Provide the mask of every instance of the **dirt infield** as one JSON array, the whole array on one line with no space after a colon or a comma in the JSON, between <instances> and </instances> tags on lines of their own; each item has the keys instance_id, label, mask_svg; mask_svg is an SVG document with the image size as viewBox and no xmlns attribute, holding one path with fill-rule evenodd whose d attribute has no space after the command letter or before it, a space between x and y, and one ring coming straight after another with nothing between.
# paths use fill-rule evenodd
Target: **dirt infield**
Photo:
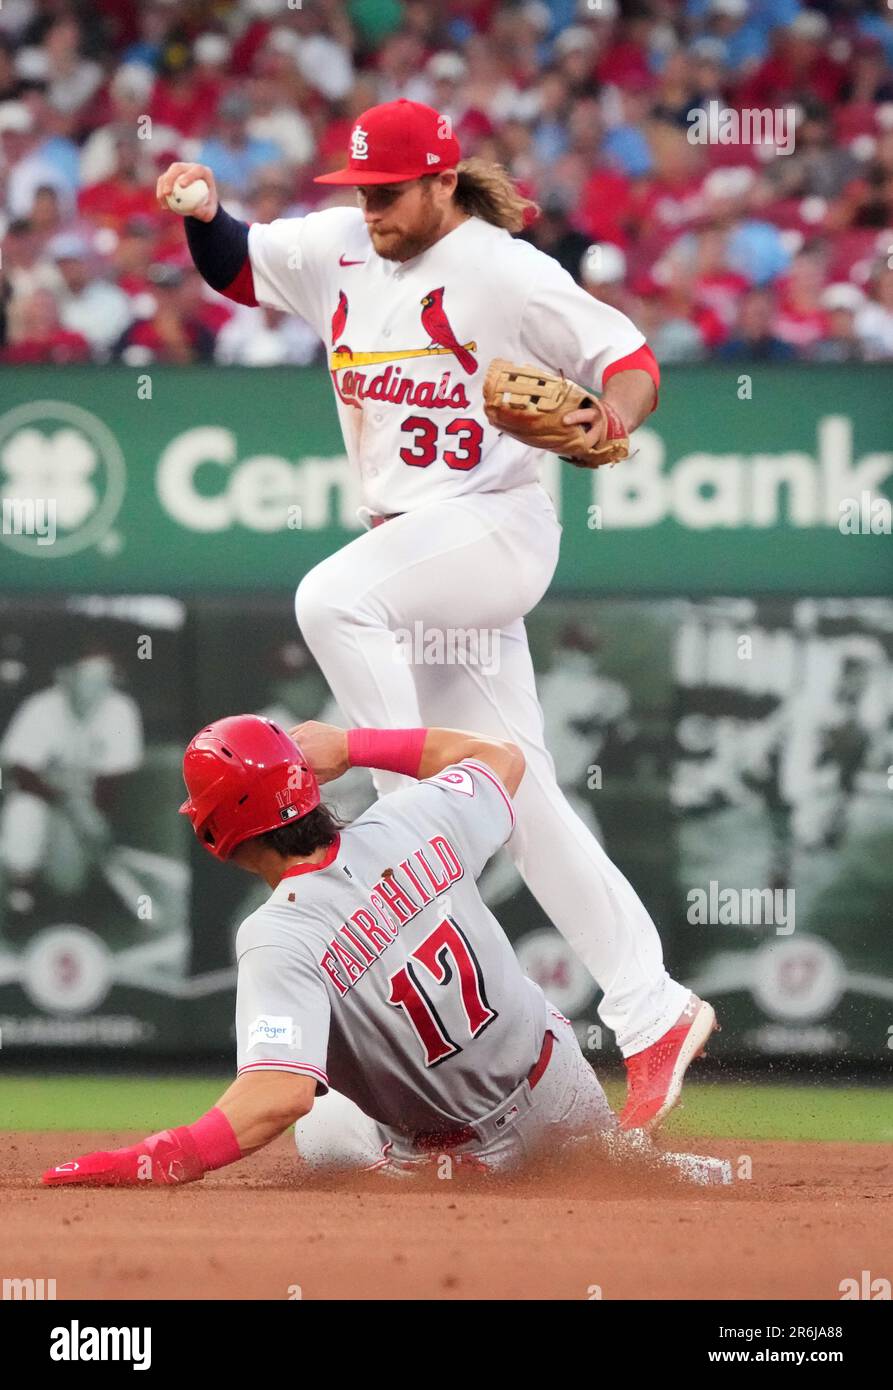
<instances>
[{"instance_id":1,"label":"dirt infield","mask_svg":"<svg viewBox=\"0 0 893 1390\"><path fill-rule=\"evenodd\" d=\"M181 1189L118 1190L42 1189L37 1181L43 1168L90 1150L130 1142L136 1135L0 1134L0 1197L3 1233L0 1277L56 1278L57 1298L458 1299L590 1298L837 1299L842 1278L893 1275L893 1177L888 1146L865 1144L686 1142L685 1147L730 1158L744 1172L743 1154L752 1159L752 1177L729 1188L692 1189L670 1180L619 1173L584 1156L518 1180L492 1180L456 1169L448 1182L431 1173L405 1182L374 1177L309 1184L301 1179L288 1136L241 1165Z\"/></svg>"}]
</instances>

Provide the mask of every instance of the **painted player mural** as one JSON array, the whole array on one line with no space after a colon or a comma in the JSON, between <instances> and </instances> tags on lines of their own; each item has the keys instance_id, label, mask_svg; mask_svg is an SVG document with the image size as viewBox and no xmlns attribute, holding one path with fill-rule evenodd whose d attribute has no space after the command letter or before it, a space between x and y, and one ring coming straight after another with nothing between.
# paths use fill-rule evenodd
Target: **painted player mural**
<instances>
[{"instance_id":1,"label":"painted player mural","mask_svg":"<svg viewBox=\"0 0 893 1390\"><path fill-rule=\"evenodd\" d=\"M3 764L10 769L13 787L5 799L0 816L0 869L7 882L12 910L30 911L36 884L43 879L60 895L79 893L93 870L106 860L112 839L105 803L113 803L116 780L139 767L144 754L140 710L132 697L114 686L114 656L106 651L85 649L77 658L58 666L53 685L29 695L16 712L4 734L0 748Z\"/></svg>"},{"instance_id":2,"label":"painted player mural","mask_svg":"<svg viewBox=\"0 0 893 1390\"><path fill-rule=\"evenodd\" d=\"M354 123L347 167L318 181L356 190L358 206L339 206L250 228L220 207L210 169L196 164L173 163L157 182L162 204L175 185L206 179L209 194L184 223L193 260L208 283L238 303L269 305L305 318L331 348L329 363L348 457L361 480L366 532L303 576L296 593L296 620L349 725L381 728L457 724L518 745L526 758L510 852L526 886L604 991L600 1012L626 1060L629 1090L623 1126L642 1127L659 1122L678 1098L685 1071L715 1028L714 1011L668 975L654 923L636 893L565 799L546 742L523 618L547 591L557 564L561 527L539 476L543 448L590 468L626 457L629 435L657 405L658 367L641 334L625 315L591 297L552 259L514 236L532 209L502 169L477 159L464 160L448 121L429 107L403 100L371 108ZM488 633L499 639L497 662L406 660L400 634ZM374 778L379 797L405 784L395 772L379 768Z\"/></svg>"},{"instance_id":3,"label":"painted player mural","mask_svg":"<svg viewBox=\"0 0 893 1390\"><path fill-rule=\"evenodd\" d=\"M301 745L272 722L253 714L220 719L195 735L183 758L188 797L181 808L207 851L262 878L271 894L240 926L237 944L237 1078L215 1106L194 1124L162 1131L126 1148L89 1154L47 1170L44 1184L171 1185L193 1181L262 1147L294 1123L298 1152L311 1169L346 1168L399 1176L417 1171L437 1156L491 1172L510 1170L537 1153L581 1138L601 1139L611 1158L641 1158L697 1183L732 1181L728 1161L653 1151L646 1134L624 1135L569 1022L522 971L505 934L482 900L476 882L488 858L511 836L515 821L514 799L525 773L525 755L516 744L449 728L350 729L308 722L293 730ZM417 780L374 804L350 825L339 824L321 798L320 786L345 774L351 766L386 770ZM310 1122L331 1085L340 1094L323 1100L323 1126Z\"/></svg>"}]
</instances>

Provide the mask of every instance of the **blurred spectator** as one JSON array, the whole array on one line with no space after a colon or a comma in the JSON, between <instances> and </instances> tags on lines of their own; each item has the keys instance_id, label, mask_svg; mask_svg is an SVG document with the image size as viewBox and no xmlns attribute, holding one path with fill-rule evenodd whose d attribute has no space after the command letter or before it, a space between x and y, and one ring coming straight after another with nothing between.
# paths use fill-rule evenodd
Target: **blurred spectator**
<instances>
[{"instance_id":1,"label":"blurred spectator","mask_svg":"<svg viewBox=\"0 0 893 1390\"><path fill-rule=\"evenodd\" d=\"M604 154L611 165L620 169L631 179L648 174L653 166L649 142L645 132L645 124L649 116L653 95L649 84L637 80L628 82L619 94L619 119L607 133L602 144Z\"/></svg>"},{"instance_id":2,"label":"blurred spectator","mask_svg":"<svg viewBox=\"0 0 893 1390\"><path fill-rule=\"evenodd\" d=\"M579 282L582 257L589 247L589 238L572 227L569 220L573 205L572 200L557 190L546 195L542 201L540 215L522 236L540 250L551 256Z\"/></svg>"},{"instance_id":3,"label":"blurred spectator","mask_svg":"<svg viewBox=\"0 0 893 1390\"><path fill-rule=\"evenodd\" d=\"M63 233L51 241L47 249L62 277L64 288L59 297L59 315L63 327L84 337L97 360L103 360L130 323L133 317L130 302L123 290L101 278L91 278L91 251L86 239L73 233Z\"/></svg>"},{"instance_id":4,"label":"blurred spectator","mask_svg":"<svg viewBox=\"0 0 893 1390\"><path fill-rule=\"evenodd\" d=\"M884 48L887 65L893 66L893 26L890 9L885 0L874 0L874 3L861 7L856 22L858 31L863 35L877 39Z\"/></svg>"},{"instance_id":5,"label":"blurred spectator","mask_svg":"<svg viewBox=\"0 0 893 1390\"><path fill-rule=\"evenodd\" d=\"M220 365L265 366L280 365L306 365L314 361L319 354L320 344L315 331L301 319L265 306L260 311L239 305L236 312L221 330L216 341L214 356Z\"/></svg>"},{"instance_id":6,"label":"blurred spectator","mask_svg":"<svg viewBox=\"0 0 893 1390\"><path fill-rule=\"evenodd\" d=\"M289 215L300 215L300 210L295 206L293 182L286 170L271 166L257 174L249 193L248 206L250 210L250 221L268 223Z\"/></svg>"},{"instance_id":7,"label":"blurred spectator","mask_svg":"<svg viewBox=\"0 0 893 1390\"><path fill-rule=\"evenodd\" d=\"M794 261L789 272L780 283L780 299L775 321L775 330L778 336L800 350L809 348L825 334L827 327L827 316L821 300L825 279L822 252L803 252Z\"/></svg>"},{"instance_id":8,"label":"blurred spectator","mask_svg":"<svg viewBox=\"0 0 893 1390\"><path fill-rule=\"evenodd\" d=\"M707 356L893 361L893 291L887 249L893 242L893 12L886 0L449 0L435 7L426 0L252 0L99 0L0 0L0 234L5 230L0 310L19 324L34 294L51 289L62 305L61 324L29 336L37 361L75 348L46 340L79 326L98 360L110 349L127 360L209 360L216 335L220 361L301 361L303 328L287 331L276 317L234 309L184 268L183 226L155 205L155 178L171 158L197 159L213 167L229 208L249 221L302 215L320 205L353 205L352 190L321 191L313 174L342 165L353 121L368 106L400 95L431 102L452 122L465 153L503 162L544 213L523 235L557 259L597 297L637 317L664 361L698 361ZM792 151L784 156L740 133L705 138L703 112L798 112ZM97 254L56 258L69 236L85 236ZM109 325L125 311L134 318L115 336ZM47 311L39 298L29 312L37 323Z\"/></svg>"},{"instance_id":9,"label":"blurred spectator","mask_svg":"<svg viewBox=\"0 0 893 1390\"><path fill-rule=\"evenodd\" d=\"M401 31L392 35L386 40L378 54L376 66L378 75L378 102L389 102L401 98L430 104L433 94L431 81L423 72L424 49L420 40L411 33Z\"/></svg>"},{"instance_id":10,"label":"blurred spectator","mask_svg":"<svg viewBox=\"0 0 893 1390\"><path fill-rule=\"evenodd\" d=\"M191 66L185 62L168 70L155 81L148 110L153 122L174 132L175 145L180 145L184 139L200 139L205 137L212 127L215 112L221 99L220 83L199 83Z\"/></svg>"},{"instance_id":11,"label":"blurred spectator","mask_svg":"<svg viewBox=\"0 0 893 1390\"><path fill-rule=\"evenodd\" d=\"M704 181L703 190L705 212L712 225L724 229L728 233L726 254L727 266L753 284L761 285L775 279L789 267L791 256L783 235L775 225L763 217L752 215L760 206L762 191L760 180L751 168L733 167L712 170Z\"/></svg>"},{"instance_id":12,"label":"blurred spectator","mask_svg":"<svg viewBox=\"0 0 893 1390\"><path fill-rule=\"evenodd\" d=\"M183 365L198 362L207 362L213 359L214 333L200 320L196 305L196 290L193 281L198 278L180 267L167 263L158 263L150 266L148 278L153 291L140 306L145 315L130 325L117 345L117 354L127 366L142 366L157 362Z\"/></svg>"},{"instance_id":13,"label":"blurred spectator","mask_svg":"<svg viewBox=\"0 0 893 1390\"><path fill-rule=\"evenodd\" d=\"M698 281L697 267L678 258L667 257L655 265L651 276L660 288L663 311L673 319L685 319L697 329L702 343L706 349L713 350L728 338L728 327L721 316L701 294Z\"/></svg>"},{"instance_id":14,"label":"blurred spectator","mask_svg":"<svg viewBox=\"0 0 893 1390\"><path fill-rule=\"evenodd\" d=\"M668 301L658 287L651 285L634 303L635 321L647 339L659 363L667 365L699 362L705 357L705 345L702 333L694 322L683 313L679 313Z\"/></svg>"},{"instance_id":15,"label":"blurred spectator","mask_svg":"<svg viewBox=\"0 0 893 1390\"><path fill-rule=\"evenodd\" d=\"M14 47L11 41L0 33L0 104L13 100L18 94L20 80L15 70Z\"/></svg>"},{"instance_id":16,"label":"blurred spectator","mask_svg":"<svg viewBox=\"0 0 893 1390\"><path fill-rule=\"evenodd\" d=\"M66 211L71 209L73 202L71 187L66 177L54 163L42 153L43 135L37 128L34 116L23 100L0 104L0 152L6 177L5 209L9 217L26 218L32 215L37 190L43 187L54 188Z\"/></svg>"},{"instance_id":17,"label":"blurred spectator","mask_svg":"<svg viewBox=\"0 0 893 1390\"><path fill-rule=\"evenodd\" d=\"M846 105L858 107L861 112L882 102L893 101L893 76L888 65L883 45L879 38L865 36L854 40L851 60L842 95Z\"/></svg>"},{"instance_id":18,"label":"blurred spectator","mask_svg":"<svg viewBox=\"0 0 893 1390\"><path fill-rule=\"evenodd\" d=\"M627 260L622 250L610 242L589 245L581 258L578 273L578 277L584 288L595 298L629 315L633 312L631 297L624 285L627 273Z\"/></svg>"},{"instance_id":19,"label":"blurred spectator","mask_svg":"<svg viewBox=\"0 0 893 1390\"><path fill-rule=\"evenodd\" d=\"M122 129L128 129L137 134L140 128L138 123L149 114L150 101L155 84L155 76L151 69L139 64L129 63L117 69L109 88L109 119L94 130L85 141L80 158L80 181L84 186L102 182L113 175L116 165L116 141ZM165 126L156 116L152 125L152 139L159 146L175 149L179 141L178 132L169 126Z\"/></svg>"},{"instance_id":20,"label":"blurred spectator","mask_svg":"<svg viewBox=\"0 0 893 1390\"><path fill-rule=\"evenodd\" d=\"M858 227L875 227L884 229L893 227L893 130L889 130L877 140L872 162L844 191L840 221Z\"/></svg>"},{"instance_id":21,"label":"blurred spectator","mask_svg":"<svg viewBox=\"0 0 893 1390\"><path fill-rule=\"evenodd\" d=\"M856 316L865 304L865 296L854 284L831 284L823 292L820 303L827 316L827 325L823 336L811 344L804 354L809 360L825 362L855 362L864 360L864 346L856 328Z\"/></svg>"},{"instance_id":22,"label":"blurred spectator","mask_svg":"<svg viewBox=\"0 0 893 1390\"><path fill-rule=\"evenodd\" d=\"M280 145L269 139L259 139L248 132L248 120L251 110L249 99L241 92L233 92L224 99L220 106L215 127L216 132L201 145L197 155L198 162L209 165L223 191L242 193L250 184L252 176L262 166L282 162L284 152Z\"/></svg>"},{"instance_id":23,"label":"blurred spectator","mask_svg":"<svg viewBox=\"0 0 893 1390\"><path fill-rule=\"evenodd\" d=\"M841 94L845 78L845 67L829 54L828 38L831 26L824 15L814 10L804 10L789 23L775 29L772 36L772 52L762 65L740 85L737 95L742 106L758 108L775 108L817 99L827 104L834 103Z\"/></svg>"},{"instance_id":24,"label":"blurred spectator","mask_svg":"<svg viewBox=\"0 0 893 1390\"><path fill-rule=\"evenodd\" d=\"M29 220L38 238L44 240L61 229L69 211L67 199L64 208L60 203L59 193L56 187L41 184L35 191Z\"/></svg>"},{"instance_id":25,"label":"blurred spectator","mask_svg":"<svg viewBox=\"0 0 893 1390\"><path fill-rule=\"evenodd\" d=\"M73 137L77 126L77 119L73 114L60 110L48 98L46 84L37 80L21 84L20 98L29 109L36 129L43 136L37 148L38 156L57 172L67 192L68 203L72 201L79 185L79 149Z\"/></svg>"},{"instance_id":26,"label":"blurred spectator","mask_svg":"<svg viewBox=\"0 0 893 1390\"><path fill-rule=\"evenodd\" d=\"M425 67L425 76L427 80L430 104L450 120L458 133L463 116L469 108L464 93L464 86L468 73L468 65L461 55L448 51L432 54Z\"/></svg>"},{"instance_id":27,"label":"blurred spectator","mask_svg":"<svg viewBox=\"0 0 893 1390\"><path fill-rule=\"evenodd\" d=\"M750 12L758 7L748 4L748 0L709 0L705 5L686 5L689 14L696 10L706 21L707 34L722 44L728 66L734 70L749 70L768 56L770 25L761 24L758 16ZM782 6L776 5L779 11L777 23L785 23L785 17L780 12ZM792 18L799 7L795 4L788 18Z\"/></svg>"},{"instance_id":28,"label":"blurred spectator","mask_svg":"<svg viewBox=\"0 0 893 1390\"><path fill-rule=\"evenodd\" d=\"M154 258L156 231L153 221L145 217L138 216L127 220L121 230L111 254L112 267L118 286L130 299L149 290L148 272Z\"/></svg>"},{"instance_id":29,"label":"blurred spectator","mask_svg":"<svg viewBox=\"0 0 893 1390\"><path fill-rule=\"evenodd\" d=\"M141 64L157 70L161 66L166 42L179 17L175 9L164 0L141 0L138 9L139 37L126 47L122 55L123 62Z\"/></svg>"},{"instance_id":30,"label":"blurred spectator","mask_svg":"<svg viewBox=\"0 0 893 1390\"><path fill-rule=\"evenodd\" d=\"M598 47L595 31L591 26L572 25L557 36L553 45L553 60L562 79L566 84L569 92L580 96L591 85L590 81Z\"/></svg>"},{"instance_id":31,"label":"blurred spectator","mask_svg":"<svg viewBox=\"0 0 893 1390\"><path fill-rule=\"evenodd\" d=\"M90 356L89 344L82 335L64 328L60 322L55 298L50 290L38 289L21 299L14 299L9 307L7 319L7 341L0 354L0 360L10 365L67 364L89 361Z\"/></svg>"},{"instance_id":32,"label":"blurred spectator","mask_svg":"<svg viewBox=\"0 0 893 1390\"><path fill-rule=\"evenodd\" d=\"M82 189L78 199L78 209L82 217L96 224L119 231L132 217L143 216L158 220L160 212L155 195L155 171L152 163L150 142L142 140L136 132L125 126L118 126L114 135L114 166L108 177Z\"/></svg>"},{"instance_id":33,"label":"blurred spectator","mask_svg":"<svg viewBox=\"0 0 893 1390\"><path fill-rule=\"evenodd\" d=\"M641 233L658 247L664 245L682 229L697 220L703 213L702 170L704 160L703 147L690 143L683 132L662 123L655 123L648 131L653 164L652 172L637 183L628 214L639 225Z\"/></svg>"},{"instance_id":34,"label":"blurred spectator","mask_svg":"<svg viewBox=\"0 0 893 1390\"><path fill-rule=\"evenodd\" d=\"M47 81L49 100L57 110L72 113L80 112L97 90L102 80L102 68L98 63L82 56L82 34L80 22L73 14L64 13L46 30L40 50L43 60L37 71Z\"/></svg>"},{"instance_id":35,"label":"blurred spectator","mask_svg":"<svg viewBox=\"0 0 893 1390\"><path fill-rule=\"evenodd\" d=\"M340 101L348 95L354 80L353 60L349 45L350 28L338 13L340 6L324 5L321 0L305 0L300 8L292 12L292 31L296 37L295 60L298 71L307 83L329 101Z\"/></svg>"},{"instance_id":36,"label":"blurred spectator","mask_svg":"<svg viewBox=\"0 0 893 1390\"><path fill-rule=\"evenodd\" d=\"M852 154L836 144L830 110L818 102L810 102L802 109L802 116L797 125L794 150L791 154L775 160L769 174L777 195L802 197L815 196L828 200L837 198L845 186L858 173L858 163Z\"/></svg>"},{"instance_id":37,"label":"blurred spectator","mask_svg":"<svg viewBox=\"0 0 893 1390\"><path fill-rule=\"evenodd\" d=\"M772 330L773 304L771 293L764 289L753 289L744 297L741 304L737 332L718 348L719 359L726 361L767 361L778 362L792 360L796 355L794 347L774 334Z\"/></svg>"},{"instance_id":38,"label":"blurred spectator","mask_svg":"<svg viewBox=\"0 0 893 1390\"><path fill-rule=\"evenodd\" d=\"M893 358L893 269L885 261L875 270L869 285L870 296L857 314L856 325L858 333L864 344L866 360Z\"/></svg>"},{"instance_id":39,"label":"blurred spectator","mask_svg":"<svg viewBox=\"0 0 893 1390\"><path fill-rule=\"evenodd\" d=\"M274 145L281 151L281 159L291 166L301 166L311 162L315 151L313 131L309 121L297 110L291 106L288 94L273 77L257 76L249 82L251 113L246 129L251 138Z\"/></svg>"},{"instance_id":40,"label":"blurred spectator","mask_svg":"<svg viewBox=\"0 0 893 1390\"><path fill-rule=\"evenodd\" d=\"M31 222L26 219L20 219L10 222L0 249L3 280L8 298L24 298L39 289L47 289L57 294L63 287L62 278L56 267L41 255L41 242Z\"/></svg>"},{"instance_id":41,"label":"blurred spectator","mask_svg":"<svg viewBox=\"0 0 893 1390\"><path fill-rule=\"evenodd\" d=\"M714 87L702 93L698 91L694 79L694 68L689 54L680 49L668 57L656 85L652 83L646 84L644 91L650 92L651 99L650 104L654 118L679 127L685 132L690 128L689 112L706 104L709 97L718 95ZM723 52L718 44L718 52Z\"/></svg>"}]
</instances>

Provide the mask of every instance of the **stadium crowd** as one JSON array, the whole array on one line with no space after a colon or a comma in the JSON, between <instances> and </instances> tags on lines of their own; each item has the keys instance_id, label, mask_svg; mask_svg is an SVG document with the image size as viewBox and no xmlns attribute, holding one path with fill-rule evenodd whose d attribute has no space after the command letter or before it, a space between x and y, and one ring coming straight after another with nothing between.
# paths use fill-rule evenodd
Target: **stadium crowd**
<instances>
[{"instance_id":1,"label":"stadium crowd","mask_svg":"<svg viewBox=\"0 0 893 1390\"><path fill-rule=\"evenodd\" d=\"M237 307L206 287L190 264L181 219L159 209L154 194L157 175L175 158L211 166L228 210L248 221L268 221L353 197L313 183L313 175L343 164L352 122L369 105L403 96L432 104L451 118L464 152L502 162L542 211L523 234L560 261L591 293L631 315L663 363L719 360L893 360L893 4L882 0L453 0L1 0L0 19L0 362L11 364L92 362L298 364L317 360L321 349L309 327L274 310ZM757 140L742 117L764 111L769 124Z\"/></svg>"}]
</instances>

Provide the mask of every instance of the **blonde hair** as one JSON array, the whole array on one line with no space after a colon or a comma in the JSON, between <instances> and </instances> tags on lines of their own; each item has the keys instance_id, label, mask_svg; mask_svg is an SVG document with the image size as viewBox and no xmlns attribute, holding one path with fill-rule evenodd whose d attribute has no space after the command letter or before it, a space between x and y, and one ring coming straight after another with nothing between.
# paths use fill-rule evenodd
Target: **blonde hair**
<instances>
[{"instance_id":1,"label":"blonde hair","mask_svg":"<svg viewBox=\"0 0 893 1390\"><path fill-rule=\"evenodd\" d=\"M530 212L539 213L538 205L520 194L509 174L503 166L477 157L471 157L460 162L457 167L458 180L454 200L467 213L514 233L520 232L528 224Z\"/></svg>"}]
</instances>

